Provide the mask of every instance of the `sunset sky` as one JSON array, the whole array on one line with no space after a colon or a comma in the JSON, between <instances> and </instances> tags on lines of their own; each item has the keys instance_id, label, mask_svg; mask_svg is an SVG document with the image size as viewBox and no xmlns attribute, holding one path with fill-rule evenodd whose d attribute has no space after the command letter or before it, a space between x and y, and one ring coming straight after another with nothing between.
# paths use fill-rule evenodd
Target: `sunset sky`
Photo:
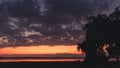
<instances>
[{"instance_id":1,"label":"sunset sky","mask_svg":"<svg viewBox=\"0 0 120 68\"><path fill-rule=\"evenodd\" d=\"M0 54L50 54L61 53L65 53L78 54L77 49L76 50L75 46L66 46L62 45L52 46L48 46L42 45L44 46L34 46L24 47L20 46L22 47L17 47L15 48L11 47L1 48L0 50Z\"/></svg>"},{"instance_id":2,"label":"sunset sky","mask_svg":"<svg viewBox=\"0 0 120 68\"><path fill-rule=\"evenodd\" d=\"M72 54L77 55L81 53L82 52L77 52L77 48L76 50L77 44L78 42L82 42L84 40L85 36L85 31L83 28L84 26L87 22L86 17L92 14L93 15L99 14L100 13L104 13L108 14L112 12L114 8L120 4L120 0L0 0L0 56L2 56L4 54L10 54L14 56L14 54L58 54Z\"/></svg>"}]
</instances>

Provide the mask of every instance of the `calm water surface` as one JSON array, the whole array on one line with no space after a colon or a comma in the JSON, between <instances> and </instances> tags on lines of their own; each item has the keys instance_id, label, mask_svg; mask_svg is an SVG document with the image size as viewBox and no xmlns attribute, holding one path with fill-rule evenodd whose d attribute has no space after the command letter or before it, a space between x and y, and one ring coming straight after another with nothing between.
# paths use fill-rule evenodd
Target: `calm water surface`
<instances>
[{"instance_id":1,"label":"calm water surface","mask_svg":"<svg viewBox=\"0 0 120 68\"><path fill-rule=\"evenodd\" d=\"M67 62L80 61L84 61L84 59L0 59L0 62Z\"/></svg>"}]
</instances>

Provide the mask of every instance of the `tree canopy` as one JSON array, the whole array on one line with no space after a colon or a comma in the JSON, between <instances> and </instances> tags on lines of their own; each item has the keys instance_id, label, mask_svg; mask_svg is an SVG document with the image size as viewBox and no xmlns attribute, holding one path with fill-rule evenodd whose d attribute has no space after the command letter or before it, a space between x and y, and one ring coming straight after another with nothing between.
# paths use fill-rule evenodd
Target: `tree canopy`
<instances>
[{"instance_id":1,"label":"tree canopy","mask_svg":"<svg viewBox=\"0 0 120 68\"><path fill-rule=\"evenodd\" d=\"M86 54L85 62L86 60L86 62L90 62L99 63L101 60L102 64L103 62L107 62L110 58L114 57L118 60L119 59L120 49L120 30L119 32L120 26L120 12L119 7L116 7L114 11L113 13L112 11L112 13L108 15L104 14L98 14L97 16L93 16L93 15L88 17L87 20L88 18L88 23L86 24L84 28L86 31L86 37L84 41L84 42L78 44L78 49L81 48ZM106 53L108 54L106 57Z\"/></svg>"}]
</instances>

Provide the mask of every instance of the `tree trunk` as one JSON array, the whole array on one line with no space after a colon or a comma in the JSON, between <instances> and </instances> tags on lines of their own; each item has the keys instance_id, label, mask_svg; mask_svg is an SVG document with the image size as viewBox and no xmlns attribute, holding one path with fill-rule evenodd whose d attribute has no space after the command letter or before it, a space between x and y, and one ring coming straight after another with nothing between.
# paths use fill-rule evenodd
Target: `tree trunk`
<instances>
[{"instance_id":1,"label":"tree trunk","mask_svg":"<svg viewBox=\"0 0 120 68\"><path fill-rule=\"evenodd\" d=\"M94 45L90 45L90 43L88 48L87 46L86 55L85 62L89 63L90 64L94 64L98 63L97 50L96 46Z\"/></svg>"},{"instance_id":2,"label":"tree trunk","mask_svg":"<svg viewBox=\"0 0 120 68\"><path fill-rule=\"evenodd\" d=\"M89 44L88 48L87 46L86 55L85 62L91 64L97 64L101 63L99 64L107 62L108 60L108 58L103 54L102 53L101 57L98 57L97 51L97 47L93 44Z\"/></svg>"}]
</instances>

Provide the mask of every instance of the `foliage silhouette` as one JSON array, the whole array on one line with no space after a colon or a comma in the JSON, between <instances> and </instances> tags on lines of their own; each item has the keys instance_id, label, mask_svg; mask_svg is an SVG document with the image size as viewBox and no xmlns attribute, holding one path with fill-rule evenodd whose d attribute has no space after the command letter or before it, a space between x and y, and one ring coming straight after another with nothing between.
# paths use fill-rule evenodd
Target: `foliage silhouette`
<instances>
[{"instance_id":1,"label":"foliage silhouette","mask_svg":"<svg viewBox=\"0 0 120 68\"><path fill-rule=\"evenodd\" d=\"M91 16L88 17L88 22L85 26L84 28L86 31L86 37L84 41L84 42L78 44L78 51L81 48L86 54L85 62L92 63L103 63L107 62L111 57L112 59L112 57L117 59L118 60L119 60L120 52L120 31L119 33L120 25L120 12L119 7L116 7L113 13L112 13L108 15L103 14L99 14L96 16L91 15ZM106 55L107 54L109 55Z\"/></svg>"}]
</instances>

